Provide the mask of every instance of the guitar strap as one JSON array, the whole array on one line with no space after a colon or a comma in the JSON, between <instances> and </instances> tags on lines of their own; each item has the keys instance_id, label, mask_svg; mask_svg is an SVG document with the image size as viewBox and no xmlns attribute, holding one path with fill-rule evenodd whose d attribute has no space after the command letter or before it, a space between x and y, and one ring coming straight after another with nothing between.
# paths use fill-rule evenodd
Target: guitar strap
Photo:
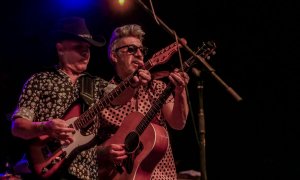
<instances>
[{"instance_id":1,"label":"guitar strap","mask_svg":"<svg viewBox=\"0 0 300 180\"><path fill-rule=\"evenodd\" d=\"M83 76L79 79L80 91L80 96L86 105L87 104L89 106L95 102L94 91L95 77L94 77L89 74L87 74Z\"/></svg>"}]
</instances>

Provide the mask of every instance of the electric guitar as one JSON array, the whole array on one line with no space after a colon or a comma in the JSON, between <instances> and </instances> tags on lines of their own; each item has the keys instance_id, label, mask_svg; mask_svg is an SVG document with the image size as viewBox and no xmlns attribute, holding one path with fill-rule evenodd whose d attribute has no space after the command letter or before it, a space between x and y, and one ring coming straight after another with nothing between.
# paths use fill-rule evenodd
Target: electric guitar
<instances>
[{"instance_id":1,"label":"electric guitar","mask_svg":"<svg viewBox=\"0 0 300 180\"><path fill-rule=\"evenodd\" d=\"M73 127L76 131L72 135L74 140L71 144L67 145L62 145L58 139L52 138L46 135L41 136L33 140L29 145L28 155L31 168L36 175L42 179L46 179L59 172L60 169L71 162L76 156L79 152L92 146L96 144L95 134L88 134L83 130L90 126L93 122L95 116L115 98L121 94L132 82L133 76L135 75L134 73L123 81L114 89L109 93L98 101L85 112L81 113L79 105L75 105L70 108L66 113L62 119L67 120L68 127ZM173 54L179 50L177 49L182 47L182 45L175 42L156 53L145 63L145 69L149 70L153 67L159 64L162 64L168 61ZM186 43L185 39L182 39L182 42Z\"/></svg>"},{"instance_id":2,"label":"electric guitar","mask_svg":"<svg viewBox=\"0 0 300 180\"><path fill-rule=\"evenodd\" d=\"M100 179L129 180L150 180L153 171L158 162L162 159L165 154L169 144L168 135L166 129L162 126L150 122L160 110L166 100L171 94L175 87L172 83L169 83L166 88L159 97L152 105L149 111L144 115L139 112L133 112L125 117L121 125L114 135L103 143L103 146L114 144L125 144L125 149L128 156L119 166L112 163L100 163L98 174ZM205 44L199 49L201 57L207 59L209 55L215 53L215 45L212 41ZM183 69L186 73L196 60L192 57L184 62Z\"/></svg>"}]
</instances>

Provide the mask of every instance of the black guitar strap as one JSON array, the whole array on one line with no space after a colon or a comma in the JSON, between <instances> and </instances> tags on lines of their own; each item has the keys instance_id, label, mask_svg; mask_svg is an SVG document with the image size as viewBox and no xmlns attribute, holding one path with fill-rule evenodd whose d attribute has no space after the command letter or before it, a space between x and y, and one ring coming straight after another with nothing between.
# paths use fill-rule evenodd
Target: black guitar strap
<instances>
[{"instance_id":1,"label":"black guitar strap","mask_svg":"<svg viewBox=\"0 0 300 180\"><path fill-rule=\"evenodd\" d=\"M95 102L94 91L95 77L94 77L89 74L87 74L83 76L79 79L80 87L80 96L85 103L86 104L89 106Z\"/></svg>"}]
</instances>

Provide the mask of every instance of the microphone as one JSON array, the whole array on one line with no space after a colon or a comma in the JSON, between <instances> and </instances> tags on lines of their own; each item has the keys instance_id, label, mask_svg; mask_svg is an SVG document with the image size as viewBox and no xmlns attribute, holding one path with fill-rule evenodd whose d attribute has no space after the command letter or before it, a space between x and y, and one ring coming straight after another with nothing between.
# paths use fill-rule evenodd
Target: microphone
<instances>
[{"instance_id":1,"label":"microphone","mask_svg":"<svg viewBox=\"0 0 300 180\"><path fill-rule=\"evenodd\" d=\"M192 71L193 75L197 77L200 77L201 71L198 69L194 67L193 66Z\"/></svg>"}]
</instances>

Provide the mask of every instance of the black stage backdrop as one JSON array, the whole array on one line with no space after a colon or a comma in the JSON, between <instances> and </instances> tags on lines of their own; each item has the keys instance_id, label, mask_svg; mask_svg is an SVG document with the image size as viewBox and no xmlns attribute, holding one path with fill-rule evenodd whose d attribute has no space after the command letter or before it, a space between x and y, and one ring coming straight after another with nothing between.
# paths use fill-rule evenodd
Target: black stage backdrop
<instances>
[{"instance_id":1,"label":"black stage backdrop","mask_svg":"<svg viewBox=\"0 0 300 180\"><path fill-rule=\"evenodd\" d=\"M296 2L292 3L283 0L267 1L223 1L219 0L205 1L198 0L178 1L165 0L161 1L153 0L156 15L181 37L186 39L189 47L195 50L205 41L212 40L217 44L216 55L212 57L209 63L225 83L231 87L244 99L238 103L217 80L213 78L199 62L196 66L202 70L201 76L204 81L204 107L206 130L206 156L208 179L299 179L299 124L298 110L299 104L298 66L299 54L299 15L297 14L299 7ZM0 172L5 172L5 162L15 163L21 158L24 147L24 143L11 135L9 118L14 109L23 84L30 75L56 62L51 59L52 48L48 36L53 23L61 17L72 15L85 17L88 25L95 36L102 35L108 40L113 29L117 26L128 23L134 23L142 25L147 34L145 43L150 49L150 55L176 40L160 26L155 21L139 4L134 3L130 11L115 11L109 2L104 0L86 0L84 5L81 1L74 1L81 7L67 6L64 1L54 0L15 0L7 2L1 8L1 20L0 87L1 91L0 102L0 140L1 144L0 163ZM200 167L199 148L196 135L199 131L197 82L199 80L190 73L191 79L188 87L191 104L191 111L185 129L181 131L170 130L172 144L178 171L193 169L199 171ZM89 69L94 75L99 75L108 80L112 75L112 69L107 60L106 47L99 50L93 50L92 60ZM153 70L169 70L179 65L178 53L166 64ZM182 49L182 56L186 59L191 55Z\"/></svg>"}]
</instances>

